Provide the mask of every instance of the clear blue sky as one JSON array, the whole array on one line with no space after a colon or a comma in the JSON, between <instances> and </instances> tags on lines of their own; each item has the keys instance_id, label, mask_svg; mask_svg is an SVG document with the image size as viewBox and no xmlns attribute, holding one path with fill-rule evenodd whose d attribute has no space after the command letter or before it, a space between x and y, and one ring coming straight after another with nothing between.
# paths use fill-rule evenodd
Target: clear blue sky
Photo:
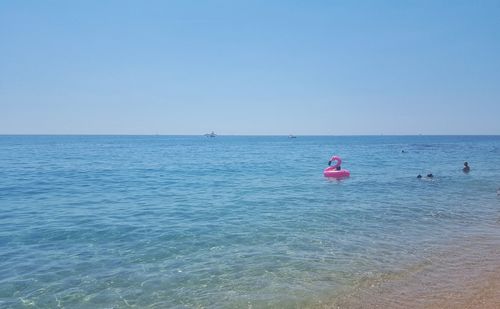
<instances>
[{"instance_id":1,"label":"clear blue sky","mask_svg":"<svg viewBox=\"0 0 500 309\"><path fill-rule=\"evenodd\" d=\"M104 1L34 1L0 0L0 134L201 134L212 131L223 134L500 134L500 1L293 1L254 0Z\"/></svg>"}]
</instances>

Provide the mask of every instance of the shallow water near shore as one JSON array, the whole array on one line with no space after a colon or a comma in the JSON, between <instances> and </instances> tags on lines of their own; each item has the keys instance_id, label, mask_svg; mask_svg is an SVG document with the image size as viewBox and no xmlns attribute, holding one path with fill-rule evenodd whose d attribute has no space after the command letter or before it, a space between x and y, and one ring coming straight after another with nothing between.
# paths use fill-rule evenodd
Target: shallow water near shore
<instances>
[{"instance_id":1,"label":"shallow water near shore","mask_svg":"<svg viewBox=\"0 0 500 309\"><path fill-rule=\"evenodd\" d=\"M300 137L292 139L280 136L261 137L221 136L214 138L191 136L0 136L0 308L22 308L32 306L46 308L123 308L134 307L167 308L219 307L228 308L267 307L315 307L338 302L347 306L362 304L375 282L396 282L436 266L443 274L468 266L474 271L486 260L485 272L496 268L498 250L486 250L500 244L500 197L496 194L500 184L500 136L410 136ZM342 157L342 167L351 171L351 177L341 181L325 179L322 172L333 153ZM464 160L469 162L472 171L465 175L461 170ZM434 173L434 179L416 179L417 174ZM458 259L443 259L463 247ZM423 293L419 290L409 287L404 293Z\"/></svg>"}]
</instances>

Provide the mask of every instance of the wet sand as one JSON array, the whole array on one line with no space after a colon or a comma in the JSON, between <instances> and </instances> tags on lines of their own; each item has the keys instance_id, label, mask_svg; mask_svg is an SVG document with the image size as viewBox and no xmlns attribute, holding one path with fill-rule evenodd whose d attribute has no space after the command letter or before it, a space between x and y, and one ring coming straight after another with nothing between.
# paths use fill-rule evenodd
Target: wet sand
<instances>
[{"instance_id":1,"label":"wet sand","mask_svg":"<svg viewBox=\"0 0 500 309\"><path fill-rule=\"evenodd\" d=\"M354 289L339 296L324 308L426 308L430 309L445 308L463 309L468 308L482 308L487 309L500 308L500 235L488 235L481 237L472 237L459 244L452 245L436 255L430 257L418 265L414 265L404 272L396 273L388 273L373 277L365 278L357 283Z\"/></svg>"}]
</instances>

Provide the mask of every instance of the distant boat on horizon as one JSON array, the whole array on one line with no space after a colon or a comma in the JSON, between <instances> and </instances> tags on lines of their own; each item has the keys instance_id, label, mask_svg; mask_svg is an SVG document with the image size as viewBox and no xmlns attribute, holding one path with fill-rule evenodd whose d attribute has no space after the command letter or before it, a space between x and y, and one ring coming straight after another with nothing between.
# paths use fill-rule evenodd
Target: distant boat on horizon
<instances>
[{"instance_id":1,"label":"distant boat on horizon","mask_svg":"<svg viewBox=\"0 0 500 309\"><path fill-rule=\"evenodd\" d=\"M210 133L205 134L206 137L215 137L218 135L213 131Z\"/></svg>"},{"instance_id":2,"label":"distant boat on horizon","mask_svg":"<svg viewBox=\"0 0 500 309\"><path fill-rule=\"evenodd\" d=\"M298 138L294 135L291 134L287 137L292 138Z\"/></svg>"}]
</instances>

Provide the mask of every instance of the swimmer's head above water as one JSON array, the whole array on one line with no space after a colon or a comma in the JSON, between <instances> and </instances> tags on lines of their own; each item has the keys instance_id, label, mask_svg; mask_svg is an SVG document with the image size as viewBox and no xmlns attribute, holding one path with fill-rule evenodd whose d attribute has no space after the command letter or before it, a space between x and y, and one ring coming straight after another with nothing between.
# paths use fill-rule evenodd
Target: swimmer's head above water
<instances>
[{"instance_id":1,"label":"swimmer's head above water","mask_svg":"<svg viewBox=\"0 0 500 309\"><path fill-rule=\"evenodd\" d=\"M468 162L464 162L464 166L462 170L464 171L462 172L468 173L470 170L470 166L469 168Z\"/></svg>"}]
</instances>

